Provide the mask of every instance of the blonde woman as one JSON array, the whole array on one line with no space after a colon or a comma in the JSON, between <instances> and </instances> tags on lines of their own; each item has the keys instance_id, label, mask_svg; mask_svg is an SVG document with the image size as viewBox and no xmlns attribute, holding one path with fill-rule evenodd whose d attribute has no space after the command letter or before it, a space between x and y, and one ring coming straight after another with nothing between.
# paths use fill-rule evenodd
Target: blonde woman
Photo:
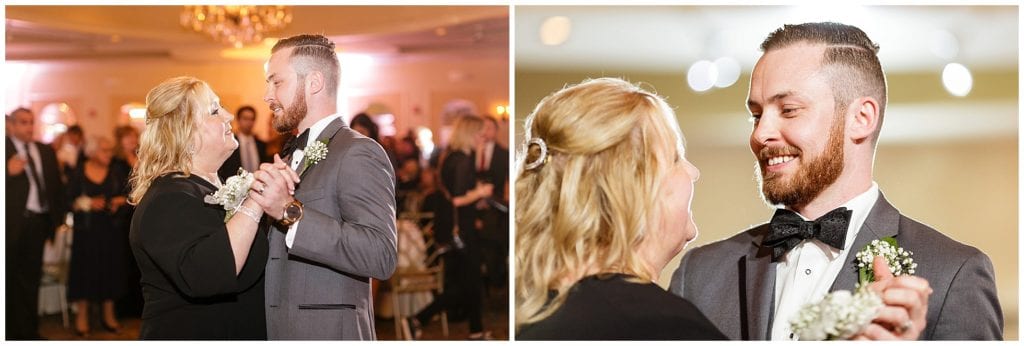
<instances>
[{"instance_id":1,"label":"blonde woman","mask_svg":"<svg viewBox=\"0 0 1024 346\"><path fill-rule=\"evenodd\" d=\"M439 164L441 187L454 209L454 224L449 215L435 215L435 225L434 230L435 242L451 249L444 255L446 274L446 287L443 295L439 297L415 316L404 321L412 338L418 338L422 327L429 323L432 317L442 309L454 306L459 299L466 310L471 340L490 339L490 333L484 330L482 318L483 308L482 292L484 288L480 269L482 264L482 248L481 237L476 227L477 214L476 203L482 199L490 198L493 192L493 184L478 182L474 162L476 162L474 149L482 145L485 139L483 135L484 120L478 116L464 115L456 120L449 144L441 156ZM452 224L456 226L459 233L453 234Z\"/></svg>"},{"instance_id":2,"label":"blonde woman","mask_svg":"<svg viewBox=\"0 0 1024 346\"><path fill-rule=\"evenodd\" d=\"M253 191L234 215L225 222L225 212L220 205L206 203L203 199L221 187L216 171L238 145L230 130L231 115L219 104L218 98L206 83L193 77L178 77L164 81L147 94L146 128L142 133L137 165L132 175L129 200L137 206L131 223L130 244L140 269L144 300L140 339L266 339L263 274L268 255L267 235L257 232L257 224L265 211L259 209L258 201L288 193L286 184L252 184L260 193Z\"/></svg>"},{"instance_id":3,"label":"blonde woman","mask_svg":"<svg viewBox=\"0 0 1024 346\"><path fill-rule=\"evenodd\" d=\"M516 182L516 317L517 339L565 339L630 340L721 339L725 338L692 303L667 292L655 284L664 266L698 234L690 213L690 202L699 171L685 159L682 135L670 107L658 96L619 79L601 78L570 86L543 99L526 121L525 144Z\"/></svg>"}]
</instances>

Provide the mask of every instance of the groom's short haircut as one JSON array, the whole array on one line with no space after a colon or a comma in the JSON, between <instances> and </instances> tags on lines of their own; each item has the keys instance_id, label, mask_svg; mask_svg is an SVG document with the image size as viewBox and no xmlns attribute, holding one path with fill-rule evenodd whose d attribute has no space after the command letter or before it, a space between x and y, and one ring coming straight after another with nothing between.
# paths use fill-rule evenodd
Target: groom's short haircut
<instances>
[{"instance_id":1,"label":"groom's short haircut","mask_svg":"<svg viewBox=\"0 0 1024 346\"><path fill-rule=\"evenodd\" d=\"M283 39L277 42L272 49L272 53L288 48L294 48L290 56L290 62L301 80L311 71L318 70L323 74L328 95L336 96L339 85L340 66L335 50L335 44L329 39L322 35L301 34Z\"/></svg>"},{"instance_id":2,"label":"groom's short haircut","mask_svg":"<svg viewBox=\"0 0 1024 346\"><path fill-rule=\"evenodd\" d=\"M877 142L887 101L886 79L877 55L879 48L861 29L850 25L830 22L785 25L771 33L761 44L761 50L766 53L772 50L781 49L799 43L826 45L821 64L828 74L838 114L844 113L849 103L856 98L871 95L879 104L879 124L873 135L873 144Z\"/></svg>"}]
</instances>

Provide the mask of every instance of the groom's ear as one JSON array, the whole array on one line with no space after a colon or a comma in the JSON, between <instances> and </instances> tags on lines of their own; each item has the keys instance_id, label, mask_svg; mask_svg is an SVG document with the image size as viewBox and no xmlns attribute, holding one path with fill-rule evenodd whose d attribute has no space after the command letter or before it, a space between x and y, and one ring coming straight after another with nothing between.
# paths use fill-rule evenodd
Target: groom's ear
<instances>
[{"instance_id":1,"label":"groom's ear","mask_svg":"<svg viewBox=\"0 0 1024 346\"><path fill-rule=\"evenodd\" d=\"M879 114L880 109L877 101L872 97L862 97L853 101L849 107L853 117L848 126L848 133L855 142L861 142L865 140L870 140L878 127L880 119Z\"/></svg>"},{"instance_id":2,"label":"groom's ear","mask_svg":"<svg viewBox=\"0 0 1024 346\"><path fill-rule=\"evenodd\" d=\"M307 90L310 95L314 95L324 91L324 86L325 86L323 73L319 71L312 71L307 74L306 80L306 86Z\"/></svg>"}]
</instances>

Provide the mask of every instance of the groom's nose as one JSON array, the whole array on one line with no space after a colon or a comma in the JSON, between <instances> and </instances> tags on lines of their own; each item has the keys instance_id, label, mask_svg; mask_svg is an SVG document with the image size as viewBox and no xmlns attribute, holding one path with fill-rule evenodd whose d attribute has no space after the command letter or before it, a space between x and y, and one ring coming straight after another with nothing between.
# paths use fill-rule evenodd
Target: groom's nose
<instances>
[{"instance_id":1,"label":"groom's nose","mask_svg":"<svg viewBox=\"0 0 1024 346\"><path fill-rule=\"evenodd\" d=\"M779 140L780 136L777 117L770 116L767 114L763 114L758 122L755 124L751 134L751 147L767 145L770 142Z\"/></svg>"}]
</instances>

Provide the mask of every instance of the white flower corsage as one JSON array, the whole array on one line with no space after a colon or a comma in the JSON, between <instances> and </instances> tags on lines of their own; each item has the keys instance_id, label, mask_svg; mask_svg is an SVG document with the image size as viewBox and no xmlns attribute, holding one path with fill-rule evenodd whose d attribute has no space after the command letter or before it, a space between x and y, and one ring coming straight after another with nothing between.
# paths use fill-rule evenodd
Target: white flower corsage
<instances>
[{"instance_id":1,"label":"white flower corsage","mask_svg":"<svg viewBox=\"0 0 1024 346\"><path fill-rule=\"evenodd\" d=\"M800 340L842 340L847 339L858 333L873 320L883 304L881 297L866 287L862 286L854 293L844 290L836 291L828 294L820 302L806 304L790 321L791 328Z\"/></svg>"},{"instance_id":2,"label":"white flower corsage","mask_svg":"<svg viewBox=\"0 0 1024 346\"><path fill-rule=\"evenodd\" d=\"M220 187L215 193L205 196L204 201L210 204L220 204L227 212L224 220L225 224L235 213L239 207L248 196L248 191L254 180L253 174L240 168L237 174L228 178L223 186Z\"/></svg>"},{"instance_id":3,"label":"white flower corsage","mask_svg":"<svg viewBox=\"0 0 1024 346\"><path fill-rule=\"evenodd\" d=\"M304 152L304 164L300 170L300 174L305 171L309 167L318 163L322 160L325 159L328 153L327 140L318 140L308 145Z\"/></svg>"},{"instance_id":4,"label":"white flower corsage","mask_svg":"<svg viewBox=\"0 0 1024 346\"><path fill-rule=\"evenodd\" d=\"M799 336L799 340L838 340L847 339L858 333L876 317L879 310L884 305L879 295L867 288L868 284L874 281L873 260L875 256L884 256L890 269L895 276L906 275L914 275L917 265L910 256L914 254L898 246L895 238L887 237L874 240L861 251L855 254L859 279L855 293L843 290L832 292L825 296L820 302L807 304L790 320L790 325L795 334Z\"/></svg>"}]
</instances>

